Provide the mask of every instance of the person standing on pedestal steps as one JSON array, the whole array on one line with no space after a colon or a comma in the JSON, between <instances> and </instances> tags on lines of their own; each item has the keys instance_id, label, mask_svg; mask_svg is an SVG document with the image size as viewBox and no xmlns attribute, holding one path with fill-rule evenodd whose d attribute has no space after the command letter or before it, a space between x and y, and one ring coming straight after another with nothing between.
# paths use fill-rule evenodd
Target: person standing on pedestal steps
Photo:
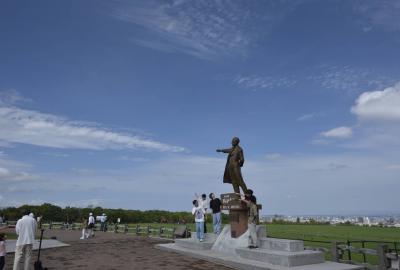
<instances>
[{"instance_id":1,"label":"person standing on pedestal steps","mask_svg":"<svg viewBox=\"0 0 400 270\"><path fill-rule=\"evenodd\" d=\"M235 193L240 193L240 187L243 191L243 193L246 193L247 187L243 179L241 171L241 167L243 167L244 163L244 158L243 149L239 145L240 140L237 136L232 139L232 147L228 149L218 149L215 151L219 152L228 153L227 162L225 168L223 180L224 183L231 183L233 187Z\"/></svg>"},{"instance_id":2,"label":"person standing on pedestal steps","mask_svg":"<svg viewBox=\"0 0 400 270\"><path fill-rule=\"evenodd\" d=\"M245 199L244 200L242 199L243 203L244 201L248 207L248 229L249 233L248 248L252 249L253 248L257 248L257 241L258 243L256 228L258 217L258 210L256 198L253 194L253 191L249 189L245 195Z\"/></svg>"},{"instance_id":3,"label":"person standing on pedestal steps","mask_svg":"<svg viewBox=\"0 0 400 270\"><path fill-rule=\"evenodd\" d=\"M204 238L204 217L205 213L203 207L200 206L197 200L194 200L193 203L192 214L193 214L195 218L196 228L196 233L197 239L201 242L203 242Z\"/></svg>"},{"instance_id":4,"label":"person standing on pedestal steps","mask_svg":"<svg viewBox=\"0 0 400 270\"><path fill-rule=\"evenodd\" d=\"M206 194L202 194L201 196L198 196L197 193L195 193L196 199L197 197L198 205L203 208L204 212L204 233L207 233L207 229L206 224L207 217L206 215L209 203L208 202Z\"/></svg>"},{"instance_id":5,"label":"person standing on pedestal steps","mask_svg":"<svg viewBox=\"0 0 400 270\"><path fill-rule=\"evenodd\" d=\"M221 200L218 198L216 198L214 193L210 193L209 195L210 201L210 209L212 210L213 222L213 229L214 233L218 235L220 233L221 229Z\"/></svg>"}]
</instances>

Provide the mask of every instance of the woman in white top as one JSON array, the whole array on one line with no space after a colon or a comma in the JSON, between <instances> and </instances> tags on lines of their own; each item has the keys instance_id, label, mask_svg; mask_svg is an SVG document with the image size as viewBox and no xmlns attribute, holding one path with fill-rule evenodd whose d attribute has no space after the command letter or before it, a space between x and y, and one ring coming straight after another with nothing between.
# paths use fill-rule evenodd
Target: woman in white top
<instances>
[{"instance_id":1,"label":"woman in white top","mask_svg":"<svg viewBox=\"0 0 400 270\"><path fill-rule=\"evenodd\" d=\"M194 200L193 203L192 214L193 214L195 218L196 228L197 239L201 242L204 240L204 218L205 212L203 207L199 206L199 204L197 200Z\"/></svg>"}]
</instances>

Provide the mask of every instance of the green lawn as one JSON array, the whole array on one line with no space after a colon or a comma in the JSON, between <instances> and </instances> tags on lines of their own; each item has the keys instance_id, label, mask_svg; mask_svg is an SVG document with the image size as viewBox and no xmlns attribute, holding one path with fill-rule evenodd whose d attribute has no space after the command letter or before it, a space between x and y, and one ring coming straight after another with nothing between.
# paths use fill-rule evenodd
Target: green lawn
<instances>
[{"instance_id":1,"label":"green lawn","mask_svg":"<svg viewBox=\"0 0 400 270\"><path fill-rule=\"evenodd\" d=\"M316 225L290 225L268 224L267 227L267 235L271 237L291 239L303 239L306 246L331 248L330 242L335 241L343 242L352 241L366 241L389 242L388 244L389 248L394 249L395 247L400 250L400 228L394 228L371 227L349 226ZM376 256L368 255L365 258L368 263L377 264L378 260ZM360 262L364 260L363 256L360 254L351 253L351 259ZM378 243L367 242L363 244L365 248L376 249ZM359 243L351 243L352 246L358 247L362 247L362 243L358 242ZM326 255L326 260L331 258L329 251ZM349 259L348 253L345 253L344 259ZM325 241L330 243L312 242L314 241Z\"/></svg>"},{"instance_id":2,"label":"green lawn","mask_svg":"<svg viewBox=\"0 0 400 270\"><path fill-rule=\"evenodd\" d=\"M267 227L267 232L269 236L273 237L293 239L305 239L314 240L331 241L335 240L339 241L356 240L390 241L391 242L395 241L400 242L400 228L391 228L371 227L349 226L316 225L290 225L268 224Z\"/></svg>"},{"instance_id":3,"label":"green lawn","mask_svg":"<svg viewBox=\"0 0 400 270\"><path fill-rule=\"evenodd\" d=\"M394 249L395 245L394 242L398 242L396 247L400 250L400 228L363 227L357 226L343 226L321 225L299 225L295 224L291 225L267 224L267 233L268 237L291 239L299 239L304 240L305 246L316 247L323 247L330 250L332 241L344 242L351 241L367 241L388 242L389 248ZM361 254L351 253L351 259L362 263L364 259ZM370 255L365 256L366 262L373 264L377 264L377 257ZM376 249L378 243L366 242L363 247L367 248ZM154 228L161 226L161 224L140 224L141 227L150 226ZM187 225L191 231L195 231L195 224L191 223ZM171 228L178 225L174 224L162 224L163 227ZM362 243L358 242L359 243L351 243L352 246L358 247L362 247ZM208 232L212 232L212 224L208 223L207 226ZM330 260L331 255L329 251L326 254L326 259ZM345 253L344 259L349 259L348 254ZM136 224L132 224L128 225L133 228Z\"/></svg>"}]
</instances>

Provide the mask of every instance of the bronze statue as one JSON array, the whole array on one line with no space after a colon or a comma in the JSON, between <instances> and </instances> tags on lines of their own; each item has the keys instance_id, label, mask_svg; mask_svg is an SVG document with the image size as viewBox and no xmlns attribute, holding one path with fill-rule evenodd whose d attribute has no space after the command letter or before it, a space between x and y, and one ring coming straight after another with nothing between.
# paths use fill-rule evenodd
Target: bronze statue
<instances>
[{"instance_id":1,"label":"bronze statue","mask_svg":"<svg viewBox=\"0 0 400 270\"><path fill-rule=\"evenodd\" d=\"M243 179L241 172L241 168L244 164L244 160L243 149L239 145L240 140L236 136L232 140L232 148L226 149L218 149L215 151L219 152L228 153L227 161L224 173L223 182L226 183L231 183L233 187L235 193L240 193L239 187L243 189L243 193L246 193L247 189L246 185Z\"/></svg>"}]
</instances>

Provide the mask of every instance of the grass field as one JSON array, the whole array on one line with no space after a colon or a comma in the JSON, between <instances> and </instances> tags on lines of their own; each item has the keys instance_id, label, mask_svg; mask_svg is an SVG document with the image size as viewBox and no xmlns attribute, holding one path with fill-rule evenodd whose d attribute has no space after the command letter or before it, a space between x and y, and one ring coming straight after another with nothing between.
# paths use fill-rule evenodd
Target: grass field
<instances>
[{"instance_id":1,"label":"grass field","mask_svg":"<svg viewBox=\"0 0 400 270\"><path fill-rule=\"evenodd\" d=\"M350 241L352 246L362 248L364 243L352 241L365 241L364 246L365 248L376 249L378 242L389 242L388 245L390 249L400 249L400 228L372 227L348 226L316 225L287 225L269 224L267 227L267 235L271 237L291 239L301 239L305 241L304 243L306 246L331 248L331 242L334 241L345 242ZM364 258L361 254L350 253L351 259L359 262L363 262ZM377 256L367 255L365 257L366 262L373 264L377 264ZM330 259L330 253L326 252L326 259ZM348 253L345 253L344 259L349 259Z\"/></svg>"},{"instance_id":2,"label":"grass field","mask_svg":"<svg viewBox=\"0 0 400 270\"><path fill-rule=\"evenodd\" d=\"M345 242L350 241L352 246L359 247L361 248L363 244L360 242L351 242L354 241L365 241L364 246L365 248L376 249L377 245L377 242L387 242L389 248L394 249L396 248L400 250L400 228L372 227L348 226L318 225L303 225L295 224L291 225L271 224L267 224L267 233L268 237L305 240L304 241L305 246L316 247L322 247L330 250L332 241ZM377 256L367 255L365 257L365 261L372 264L377 264ZM351 253L351 259L360 262L364 262L364 257L360 254ZM162 225L157 224L140 224L140 226L148 226L157 227ZM192 232L196 229L194 224L186 224ZM330 252L326 252L326 259L330 261L331 257ZM161 224L165 227L173 228L174 224ZM212 224L207 224L208 232L212 232ZM343 259L349 259L347 252ZM136 224L131 224L130 226L136 226Z\"/></svg>"}]
</instances>

